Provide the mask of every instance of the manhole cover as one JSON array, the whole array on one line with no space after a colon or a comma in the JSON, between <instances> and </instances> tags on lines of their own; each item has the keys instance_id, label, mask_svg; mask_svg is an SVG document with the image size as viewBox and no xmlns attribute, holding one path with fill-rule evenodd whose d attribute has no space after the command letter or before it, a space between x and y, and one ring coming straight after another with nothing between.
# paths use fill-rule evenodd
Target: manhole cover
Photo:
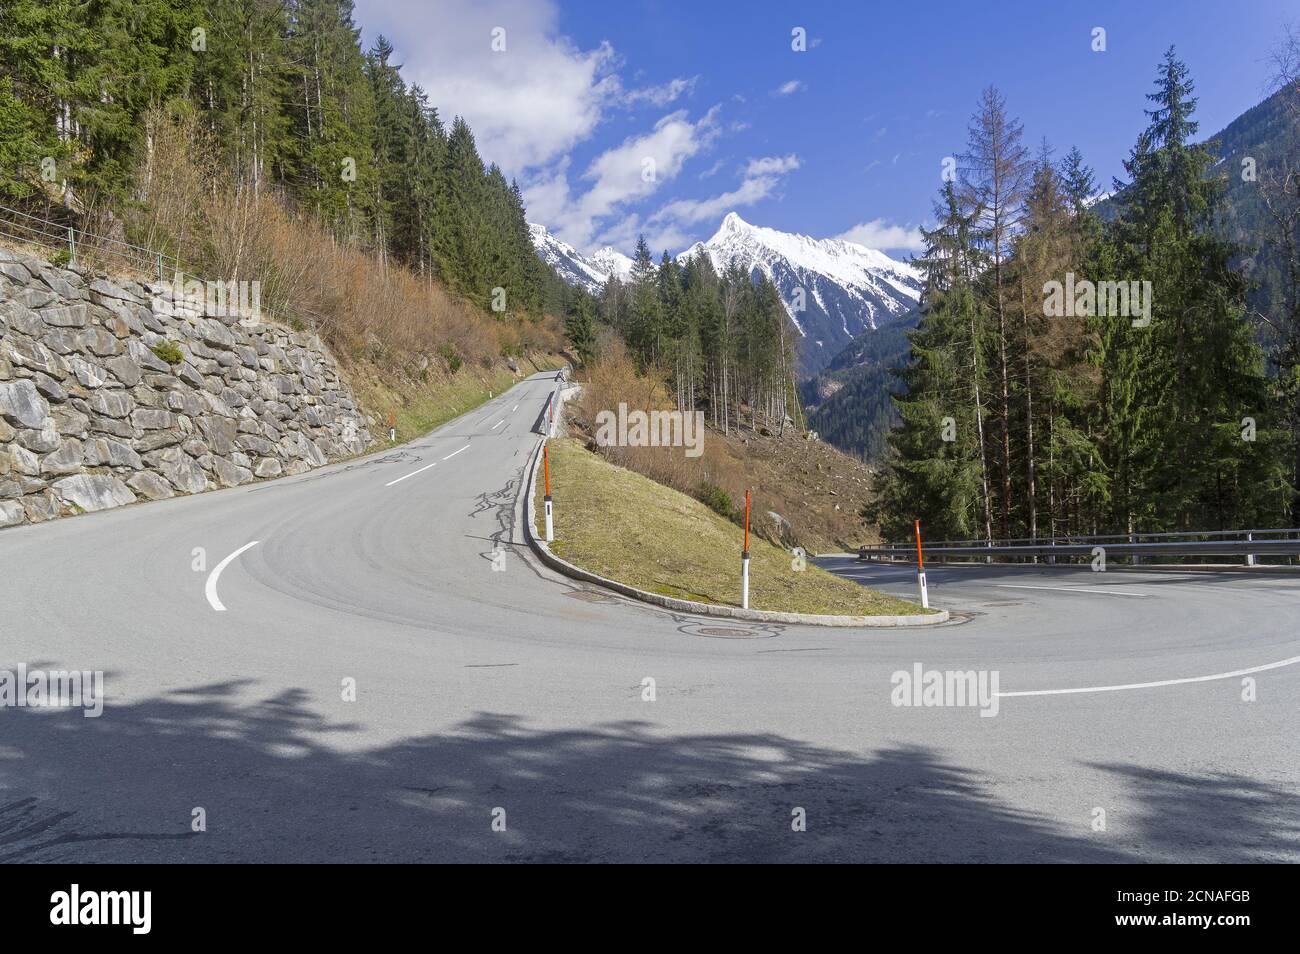
<instances>
[{"instance_id":1,"label":"manhole cover","mask_svg":"<svg viewBox=\"0 0 1300 954\"><path fill-rule=\"evenodd\" d=\"M753 630L735 627L699 627L695 630L699 635L714 638L744 639L763 638L768 638L771 634L758 632Z\"/></svg>"}]
</instances>

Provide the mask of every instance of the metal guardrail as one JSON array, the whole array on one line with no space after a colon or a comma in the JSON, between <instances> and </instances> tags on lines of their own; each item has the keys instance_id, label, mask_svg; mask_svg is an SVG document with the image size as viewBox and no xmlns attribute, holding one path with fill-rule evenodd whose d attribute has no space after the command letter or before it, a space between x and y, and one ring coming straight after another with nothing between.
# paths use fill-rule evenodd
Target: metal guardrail
<instances>
[{"instance_id":1,"label":"metal guardrail","mask_svg":"<svg viewBox=\"0 0 1300 954\"><path fill-rule=\"evenodd\" d=\"M67 250L69 263L78 264L79 258L88 254L93 258L105 258L123 263L137 270L154 274L159 282L182 269L176 256L38 217L0 205L0 235L11 240L45 249Z\"/></svg>"},{"instance_id":2,"label":"metal guardrail","mask_svg":"<svg viewBox=\"0 0 1300 954\"><path fill-rule=\"evenodd\" d=\"M81 258L89 255L94 265L108 264L125 265L138 272L152 274L161 285L186 271L178 256L61 224L0 205L0 237L49 251L67 251L69 264L82 264ZM288 326L293 326L295 319L317 334L323 334L327 324L325 317L297 307L293 316L262 303L260 307L260 315Z\"/></svg>"},{"instance_id":3,"label":"metal guardrail","mask_svg":"<svg viewBox=\"0 0 1300 954\"><path fill-rule=\"evenodd\" d=\"M1239 537L1249 539L1268 534L1285 534L1300 535L1300 528L1266 528L1258 529L1211 531L1194 531L1097 535L1063 535L1052 538L1041 537L1031 538L1011 538L995 541L995 545L1015 545L1019 544L1042 545L1069 543L1101 543L1105 541L1117 541L1138 542L1145 540L1169 539L1178 537L1213 538ZM987 546L986 541L979 539L962 540L942 540L930 542L929 546L940 547L963 546ZM909 542L898 546L912 547L913 543Z\"/></svg>"},{"instance_id":4,"label":"metal guardrail","mask_svg":"<svg viewBox=\"0 0 1300 954\"><path fill-rule=\"evenodd\" d=\"M926 560L945 558L987 560L994 558L1021 558L1053 560L1057 558L1092 558L1101 550L1106 557L1130 557L1136 565L1144 557L1229 556L1244 557L1248 565L1254 565L1255 556L1300 556L1300 528L1273 529L1069 537L1056 540L996 541L991 545L982 541L941 541L923 546ZM914 557L914 543L859 547L859 560L883 559L911 561Z\"/></svg>"}]
</instances>

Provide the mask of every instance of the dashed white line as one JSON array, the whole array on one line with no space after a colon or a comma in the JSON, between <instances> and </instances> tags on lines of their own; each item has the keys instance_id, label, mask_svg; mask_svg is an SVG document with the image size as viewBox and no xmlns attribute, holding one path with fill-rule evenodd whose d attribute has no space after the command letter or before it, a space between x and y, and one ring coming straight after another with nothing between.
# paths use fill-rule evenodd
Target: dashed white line
<instances>
[{"instance_id":1,"label":"dashed white line","mask_svg":"<svg viewBox=\"0 0 1300 954\"><path fill-rule=\"evenodd\" d=\"M1061 586L1052 586L1017 584L992 584L1001 588L1012 588L1046 590L1051 590L1071 592L1092 593L1139 598L1146 598L1152 594L1138 593L1096 588Z\"/></svg>"},{"instance_id":2,"label":"dashed white line","mask_svg":"<svg viewBox=\"0 0 1300 954\"><path fill-rule=\"evenodd\" d=\"M513 413L518 410L519 404L517 404L512 408L511 413Z\"/></svg>"},{"instance_id":3,"label":"dashed white line","mask_svg":"<svg viewBox=\"0 0 1300 954\"><path fill-rule=\"evenodd\" d=\"M408 478L416 475L436 465L436 461L409 473L385 484L386 487L391 486Z\"/></svg>"},{"instance_id":4,"label":"dashed white line","mask_svg":"<svg viewBox=\"0 0 1300 954\"><path fill-rule=\"evenodd\" d=\"M413 471L385 484L386 488L402 481L419 474L435 466L437 462L433 462ZM445 461L468 449L470 445L465 446L442 458L441 460Z\"/></svg>"},{"instance_id":5,"label":"dashed white line","mask_svg":"<svg viewBox=\"0 0 1300 954\"><path fill-rule=\"evenodd\" d=\"M495 431L497 427L501 426L505 421L505 419L502 419L492 426L491 430Z\"/></svg>"},{"instance_id":6,"label":"dashed white line","mask_svg":"<svg viewBox=\"0 0 1300 954\"><path fill-rule=\"evenodd\" d=\"M217 584L221 573L233 560L252 547L257 545L258 541L252 541L225 557L210 573L205 584L205 594L209 603L215 611L224 612L226 608L219 599L217 589Z\"/></svg>"},{"instance_id":7,"label":"dashed white line","mask_svg":"<svg viewBox=\"0 0 1300 954\"><path fill-rule=\"evenodd\" d=\"M1000 697L1018 697L1093 693L1152 688L1235 678L1264 671L1286 667L1300 662L1300 655L1276 662L1230 672L1210 675L1131 684L1060 689L1008 692L999 692L995 694Z\"/></svg>"}]
</instances>

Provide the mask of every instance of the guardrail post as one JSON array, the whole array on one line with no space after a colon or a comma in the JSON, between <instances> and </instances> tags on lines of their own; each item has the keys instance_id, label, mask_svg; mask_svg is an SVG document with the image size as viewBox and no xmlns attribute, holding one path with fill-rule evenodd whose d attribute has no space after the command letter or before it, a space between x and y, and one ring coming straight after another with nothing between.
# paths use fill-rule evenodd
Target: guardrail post
<instances>
[{"instance_id":1,"label":"guardrail post","mask_svg":"<svg viewBox=\"0 0 1300 954\"><path fill-rule=\"evenodd\" d=\"M548 544L553 542L553 506L549 480L549 462L548 449L544 444L543 451L545 486L544 501L545 523L545 539Z\"/></svg>"},{"instance_id":2,"label":"guardrail post","mask_svg":"<svg viewBox=\"0 0 1300 954\"><path fill-rule=\"evenodd\" d=\"M918 567L918 581L920 592L921 603L923 608L929 608L928 597L928 591L926 577L924 570L920 528L920 521L918 518L915 522L916 543Z\"/></svg>"},{"instance_id":3,"label":"guardrail post","mask_svg":"<svg viewBox=\"0 0 1300 954\"><path fill-rule=\"evenodd\" d=\"M742 609L749 609L749 577L750 555L748 543L750 516L751 492L746 489L745 508L744 541L742 553L741 582L741 597Z\"/></svg>"},{"instance_id":4,"label":"guardrail post","mask_svg":"<svg viewBox=\"0 0 1300 954\"><path fill-rule=\"evenodd\" d=\"M1131 565L1136 566L1141 565L1141 557L1135 553L1131 558ZM1136 534L1130 533L1128 538L1130 544L1136 544Z\"/></svg>"}]
</instances>

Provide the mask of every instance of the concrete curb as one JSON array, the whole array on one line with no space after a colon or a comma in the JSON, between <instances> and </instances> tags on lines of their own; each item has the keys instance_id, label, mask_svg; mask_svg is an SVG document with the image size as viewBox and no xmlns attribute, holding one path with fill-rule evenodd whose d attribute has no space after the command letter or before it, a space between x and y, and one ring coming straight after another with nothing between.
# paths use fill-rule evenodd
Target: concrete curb
<instances>
[{"instance_id":1,"label":"concrete curb","mask_svg":"<svg viewBox=\"0 0 1300 954\"><path fill-rule=\"evenodd\" d=\"M649 592L600 576L568 562L552 553L546 542L537 536L534 501L537 475L542 449L546 442L543 438L534 450L524 487L525 498L523 510L526 538L530 547L546 565L568 577L597 585L632 598L668 609L691 614L758 622L770 622L837 627L912 627L937 625L948 622L950 615L946 609L931 615L903 616L841 616L750 610L686 600Z\"/></svg>"}]
</instances>

